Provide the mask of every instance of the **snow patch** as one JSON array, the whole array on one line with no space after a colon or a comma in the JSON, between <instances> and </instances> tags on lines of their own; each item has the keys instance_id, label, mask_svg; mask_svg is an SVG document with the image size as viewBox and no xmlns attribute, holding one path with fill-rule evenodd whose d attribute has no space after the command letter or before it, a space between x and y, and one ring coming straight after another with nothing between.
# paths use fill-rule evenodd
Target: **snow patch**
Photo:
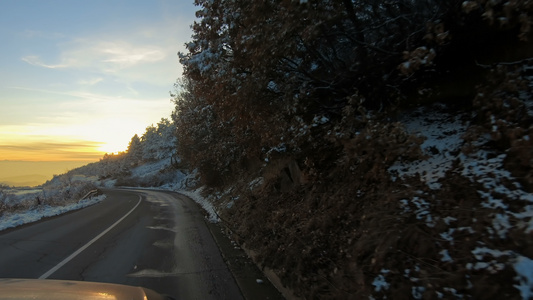
<instances>
[{"instance_id":1,"label":"snow patch","mask_svg":"<svg viewBox=\"0 0 533 300\"><path fill-rule=\"evenodd\" d=\"M378 292L382 290L387 290L389 287L390 286L385 279L384 274L386 274L390 272L390 270L382 269L381 272L383 274L380 274L376 277L374 279L372 283L372 284L375 288L375 291Z\"/></svg>"},{"instance_id":2,"label":"snow patch","mask_svg":"<svg viewBox=\"0 0 533 300\"><path fill-rule=\"evenodd\" d=\"M411 290L412 295L414 299L423 299L423 294L425 291L425 287L421 286L413 286Z\"/></svg>"},{"instance_id":3,"label":"snow patch","mask_svg":"<svg viewBox=\"0 0 533 300\"><path fill-rule=\"evenodd\" d=\"M435 227L435 220L432 216L430 211L431 207L430 203L420 197L414 196L411 200L406 199L402 199L399 201L404 213L412 211L413 209L417 219L425 221L427 227ZM414 209L411 208L414 207Z\"/></svg>"},{"instance_id":4,"label":"snow patch","mask_svg":"<svg viewBox=\"0 0 533 300\"><path fill-rule=\"evenodd\" d=\"M426 159L410 162L397 161L388 170L393 180L408 176L408 177L419 175L421 180L427 184L432 189L439 189L442 185L437 181L444 177L446 173L452 166L453 162L456 158L463 143L462 135L466 132L468 124L461 121L462 115L458 115L454 116L444 112L427 111L427 108L420 108L408 115L402 120L408 133L426 138L421 147L422 152L427 155Z\"/></svg>"},{"instance_id":5,"label":"snow patch","mask_svg":"<svg viewBox=\"0 0 533 300\"><path fill-rule=\"evenodd\" d=\"M522 299L529 299L533 298L533 260L523 256L519 256L513 266L513 267L517 275L515 278L520 284L514 285L520 292Z\"/></svg>"},{"instance_id":6,"label":"snow patch","mask_svg":"<svg viewBox=\"0 0 533 300\"><path fill-rule=\"evenodd\" d=\"M483 150L477 152L468 156L460 155L460 159L463 166L461 174L470 180L471 182L481 184L482 188L478 190L478 193L484 201L481 205L482 207L495 210L496 212L492 214L492 226L487 228L488 232L493 236L502 239L506 238L509 230L512 228L512 219L518 219L516 226L521 229L523 229L529 234L533 229L533 205L524 205L520 211L514 211L509 207L508 203L518 201L529 203L533 203L533 194L527 192L522 189L520 184L504 167L504 161L507 155L503 154L491 158L491 153ZM504 182L511 183L506 185Z\"/></svg>"},{"instance_id":7,"label":"snow patch","mask_svg":"<svg viewBox=\"0 0 533 300\"><path fill-rule=\"evenodd\" d=\"M159 171L164 169L170 165L170 160L166 159L165 159L154 162L146 163L132 169L132 177L143 178L148 177L148 178L152 177L159 172Z\"/></svg>"},{"instance_id":8,"label":"snow patch","mask_svg":"<svg viewBox=\"0 0 533 300\"><path fill-rule=\"evenodd\" d=\"M100 202L104 200L106 196L105 195L101 195L87 199L81 200L76 203L69 204L64 206L53 206L46 205L35 207L23 212L11 213L13 214L8 213L3 215L0 221L0 231L9 228L15 227L29 223L35 222L43 218L55 216L71 211L80 209Z\"/></svg>"},{"instance_id":9,"label":"snow patch","mask_svg":"<svg viewBox=\"0 0 533 300\"><path fill-rule=\"evenodd\" d=\"M441 259L442 262L453 262L453 260L449 254L447 249L443 249L438 253L441 254L442 258Z\"/></svg>"},{"instance_id":10,"label":"snow patch","mask_svg":"<svg viewBox=\"0 0 533 300\"><path fill-rule=\"evenodd\" d=\"M205 187L203 187L200 188L193 191L177 191L180 193L192 199L197 203L202 206L203 209L208 213L208 217L207 218L209 222L214 223L218 223L220 220L213 204L207 199L200 195L204 188Z\"/></svg>"}]
</instances>

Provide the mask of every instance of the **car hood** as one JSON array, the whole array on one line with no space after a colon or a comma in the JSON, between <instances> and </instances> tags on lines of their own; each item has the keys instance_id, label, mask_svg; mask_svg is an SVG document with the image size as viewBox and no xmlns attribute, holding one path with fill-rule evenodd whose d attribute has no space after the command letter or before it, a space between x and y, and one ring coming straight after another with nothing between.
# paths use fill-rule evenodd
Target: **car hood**
<instances>
[{"instance_id":1,"label":"car hood","mask_svg":"<svg viewBox=\"0 0 533 300\"><path fill-rule=\"evenodd\" d=\"M156 300L169 299L149 289L116 284L91 282L80 281L29 279L0 279L0 299L40 299L61 300L66 299L115 300L120 300L124 299L133 300Z\"/></svg>"}]
</instances>

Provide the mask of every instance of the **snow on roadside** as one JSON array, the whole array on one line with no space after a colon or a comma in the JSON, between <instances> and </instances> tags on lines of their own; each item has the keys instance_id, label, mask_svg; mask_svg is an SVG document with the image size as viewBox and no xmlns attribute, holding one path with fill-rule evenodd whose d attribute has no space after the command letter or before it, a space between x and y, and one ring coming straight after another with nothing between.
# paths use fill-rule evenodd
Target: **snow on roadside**
<instances>
[{"instance_id":1,"label":"snow on roadside","mask_svg":"<svg viewBox=\"0 0 533 300\"><path fill-rule=\"evenodd\" d=\"M205 187L203 186L194 190L189 190L189 187L196 185L197 172L195 170L190 173L186 174L180 171L175 174L175 180L173 184L166 184L157 188L178 192L190 198L197 203L207 212L208 216L206 217L209 222L214 223L218 223L220 219L217 213L214 205L208 199L204 198L201 194Z\"/></svg>"},{"instance_id":2,"label":"snow on roadside","mask_svg":"<svg viewBox=\"0 0 533 300\"><path fill-rule=\"evenodd\" d=\"M29 223L35 222L43 218L55 216L71 211L76 210L90 206L100 202L104 200L106 196L104 195L100 195L89 199L85 199L81 200L76 203L69 204L64 206L60 206L54 207L46 205L36 207L23 212L11 213L7 213L3 215L0 221L0 231Z\"/></svg>"},{"instance_id":3,"label":"snow on roadside","mask_svg":"<svg viewBox=\"0 0 533 300\"><path fill-rule=\"evenodd\" d=\"M174 182L165 184L161 186L147 187L135 187L141 189L145 188L152 189L159 189L178 192L190 198L201 206L208 214L207 220L212 223L218 223L220 220L213 204L208 199L204 198L201 194L204 188L203 186L195 190L186 190L190 185L194 185L195 179L197 175L195 171L188 174L186 174L178 170L174 175ZM133 169L132 174L133 176L142 177L147 177L152 176L169 165L168 160L163 160L155 162L141 165Z\"/></svg>"},{"instance_id":4,"label":"snow on roadside","mask_svg":"<svg viewBox=\"0 0 533 300\"><path fill-rule=\"evenodd\" d=\"M208 213L208 217L207 218L209 222L214 223L218 223L220 220L218 215L216 212L214 205L207 199L202 196L201 197L201 193L205 187L201 187L193 191L188 191L182 190L176 191L192 199L197 203L202 206L203 209Z\"/></svg>"},{"instance_id":5,"label":"snow on roadside","mask_svg":"<svg viewBox=\"0 0 533 300\"><path fill-rule=\"evenodd\" d=\"M199 205L208 213L207 220L212 223L218 223L220 220L218 215L214 206L208 199L204 198L201 194L205 187L203 186L197 189L193 190L188 190L189 186L194 186L196 183L196 179L197 175L196 170L188 174L186 174L181 171L175 172L175 178L174 183L170 184L165 184L156 188L177 192L186 196L190 198Z\"/></svg>"}]
</instances>

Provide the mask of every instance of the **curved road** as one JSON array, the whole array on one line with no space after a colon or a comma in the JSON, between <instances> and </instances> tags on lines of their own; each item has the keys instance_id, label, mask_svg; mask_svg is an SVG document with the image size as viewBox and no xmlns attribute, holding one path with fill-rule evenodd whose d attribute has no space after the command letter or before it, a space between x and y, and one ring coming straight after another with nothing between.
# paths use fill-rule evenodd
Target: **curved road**
<instances>
[{"instance_id":1,"label":"curved road","mask_svg":"<svg viewBox=\"0 0 533 300\"><path fill-rule=\"evenodd\" d=\"M18 228L0 232L0 278L43 278L105 282L147 287L160 293L170 295L177 299L243 299L241 293L231 273L228 269L211 234L204 221L204 216L196 204L188 198L179 194L144 190L105 190L107 198L99 204L58 217Z\"/></svg>"}]
</instances>

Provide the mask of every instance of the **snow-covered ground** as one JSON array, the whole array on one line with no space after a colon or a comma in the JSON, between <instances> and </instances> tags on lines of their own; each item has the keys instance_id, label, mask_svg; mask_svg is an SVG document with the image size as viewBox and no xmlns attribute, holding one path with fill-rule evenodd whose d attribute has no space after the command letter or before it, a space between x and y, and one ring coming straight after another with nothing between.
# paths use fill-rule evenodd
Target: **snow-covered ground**
<instances>
[{"instance_id":1,"label":"snow-covered ground","mask_svg":"<svg viewBox=\"0 0 533 300\"><path fill-rule=\"evenodd\" d=\"M40 220L47 217L56 216L71 211L80 209L100 202L105 199L105 194L87 199L83 199L76 203L68 204L64 206L57 206L53 207L48 205L44 205L31 208L25 211L4 214L0 220L0 231L6 229L15 227Z\"/></svg>"},{"instance_id":2,"label":"snow-covered ground","mask_svg":"<svg viewBox=\"0 0 533 300\"><path fill-rule=\"evenodd\" d=\"M35 188L27 189L29 188L26 188L22 189L14 189L9 191L15 196L20 197L20 196L33 195L38 194L42 192L42 189L40 188Z\"/></svg>"},{"instance_id":3,"label":"snow-covered ground","mask_svg":"<svg viewBox=\"0 0 533 300\"><path fill-rule=\"evenodd\" d=\"M207 217L209 222L216 223L220 221L218 214L217 214L214 206L208 199L204 198L201 194L203 187L200 188L192 191L180 190L178 190L178 192L187 196L192 199L197 203L208 213L208 217Z\"/></svg>"},{"instance_id":4,"label":"snow-covered ground","mask_svg":"<svg viewBox=\"0 0 533 300\"><path fill-rule=\"evenodd\" d=\"M190 198L201 206L205 210L207 214L207 218L209 222L216 223L220 221L219 217L216 211L215 207L211 201L202 196L203 187L198 188L194 190L187 189L191 185L195 185L196 176L197 176L196 172L186 174L179 171L176 175L174 182L171 184L166 184L156 188L160 188L166 190L175 191L184 195Z\"/></svg>"},{"instance_id":5,"label":"snow-covered ground","mask_svg":"<svg viewBox=\"0 0 533 300\"><path fill-rule=\"evenodd\" d=\"M441 179L445 179L447 172L451 170L469 180L482 200L479 204L479 209L493 210L486 216L489 220L484 232L476 234L488 237L489 241L505 241L514 238L509 235L512 229L522 230L527 235L533 233L533 194L526 192L518 181L504 166L505 154L493 153L480 147L473 153L466 154L460 150L465 145L464 136L470 125L466 120L465 115L457 114L452 115L443 111L420 108L405 117L403 121L407 131L425 138L421 148L427 158L411 162L398 161L388 170L393 180L416 176L433 192L441 188ZM442 249L439 253L441 263L455 264L467 262L463 267L470 272L485 271L491 274L495 274L507 268L512 268L516 274L514 287L519 290L522 299L533 299L533 260L517 250L499 246L497 242L486 244L480 240L470 251L471 260L464 257L454 257L453 250L461 241L457 240L458 233L465 234L474 234L474 225L478 220L474 219L467 222L473 226L464 226L466 220L461 221L463 226L457 226L458 220L455 216L438 211L433 206L435 202L434 195L425 191L419 191L417 196L401 200L399 204L405 214L413 214L433 230L439 221L446 224L445 230L440 233ZM383 270L372 282L376 290L388 289L389 283L385 280L390 270ZM412 289L412 298L421 300L425 290L424 285ZM420 280L411 274L418 273L418 266L414 269L405 269L405 275L413 282ZM442 290L458 299L464 297L458 290ZM479 139L476 143L482 145L488 142L490 137L486 136ZM531 138L525 135L524 139Z\"/></svg>"},{"instance_id":6,"label":"snow-covered ground","mask_svg":"<svg viewBox=\"0 0 533 300\"><path fill-rule=\"evenodd\" d=\"M461 121L463 115L450 115L442 112L428 111L427 108L420 108L405 117L402 121L409 133L415 135L422 136L426 139L421 146L423 153L427 155L427 159L410 162L398 162L388 169L394 181L398 177L418 175L431 189L438 189L442 186L438 182L452 166L453 161L456 159L464 142L462 138L466 131L469 124Z\"/></svg>"},{"instance_id":7,"label":"snow-covered ground","mask_svg":"<svg viewBox=\"0 0 533 300\"><path fill-rule=\"evenodd\" d=\"M89 196L88 191L94 191L97 186L108 185L110 180L99 182L97 176L71 175L67 173L55 177L41 186L33 188L10 188L4 191L0 204L1 211L0 224L0 231L9 228L15 227L40 220L47 217L56 216L71 211L80 209L97 203L105 199L105 195L87 198Z\"/></svg>"},{"instance_id":8,"label":"snow-covered ground","mask_svg":"<svg viewBox=\"0 0 533 300\"><path fill-rule=\"evenodd\" d=\"M37 221L43 218L59 215L70 211L80 209L98 203L104 199L105 195L83 200L63 206L54 206L46 205L34 206L35 198L42 194L42 188L38 189L33 189L15 190L12 194L11 202L31 202L27 209L9 213L5 213L0 220L0 231L6 229ZM149 188L173 191L181 193L191 198L203 208L207 213L207 218L209 222L218 222L219 218L212 203L201 195L203 188L192 190L187 190L187 187L194 181L195 173L189 174L188 175L178 170L168 176L173 176L172 182L161 186L154 186ZM169 167L170 163L168 159L163 159L158 161L146 163L138 166L131 170L132 177L143 179L150 179L160 174L160 171ZM114 187L116 180L111 179L99 180L94 176L88 176L76 175L71 178L73 181L90 182L96 185L109 188ZM50 184L59 191L62 188L59 180L55 180ZM147 188L145 187L135 187L138 188Z\"/></svg>"},{"instance_id":9,"label":"snow-covered ground","mask_svg":"<svg viewBox=\"0 0 533 300\"><path fill-rule=\"evenodd\" d=\"M134 168L131 170L132 174L132 177L143 178L149 178L154 176L161 170L169 166L171 162L167 159L163 159L158 161L146 163L138 166Z\"/></svg>"}]
</instances>

